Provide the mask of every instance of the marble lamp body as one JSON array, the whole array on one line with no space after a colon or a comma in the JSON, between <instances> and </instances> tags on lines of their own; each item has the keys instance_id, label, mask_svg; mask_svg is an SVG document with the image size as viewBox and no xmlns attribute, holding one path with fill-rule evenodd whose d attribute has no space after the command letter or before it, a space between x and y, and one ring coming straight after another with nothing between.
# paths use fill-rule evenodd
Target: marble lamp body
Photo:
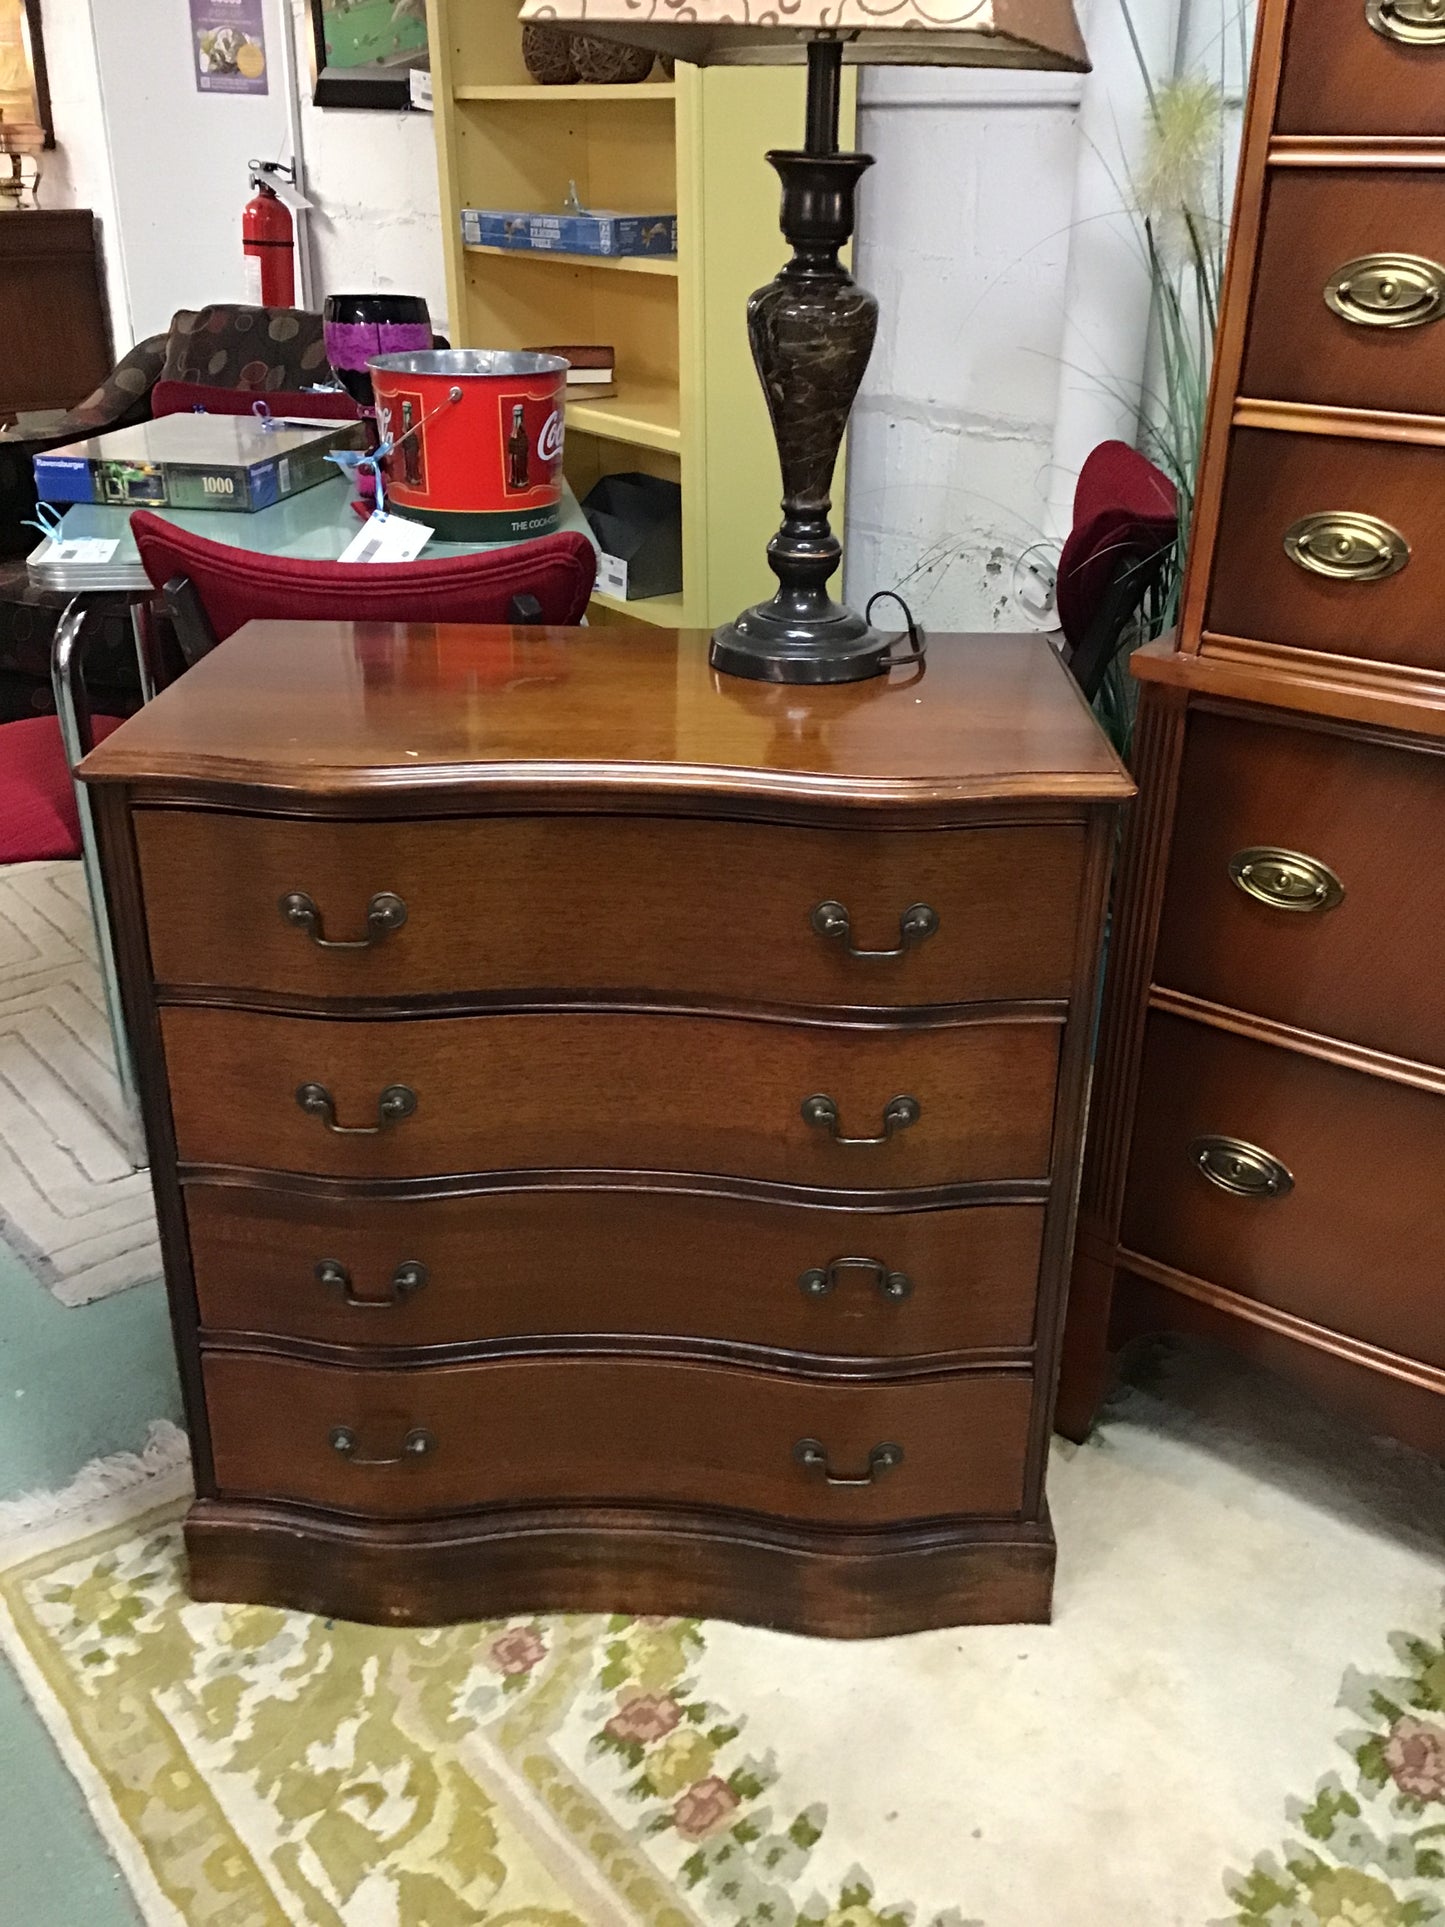
<instances>
[{"instance_id":1,"label":"marble lamp body","mask_svg":"<svg viewBox=\"0 0 1445 1927\"><path fill-rule=\"evenodd\" d=\"M779 587L772 599L745 611L714 634L711 660L718 670L754 679L794 683L847 682L884 673L895 661L893 641L829 595L828 584L841 559L841 546L829 523L830 491L841 440L875 341L879 304L848 275L838 255L853 233L856 185L872 157L838 152L840 72L843 64L976 65L1085 71L1089 62L1068 0L794 0L785 13L761 0L527 0L520 17L621 41L702 65L807 64L807 133L803 150L768 153L782 181L781 229L794 250L788 263L748 303L749 338L776 439L783 487L783 520L767 551Z\"/></svg>"}]
</instances>

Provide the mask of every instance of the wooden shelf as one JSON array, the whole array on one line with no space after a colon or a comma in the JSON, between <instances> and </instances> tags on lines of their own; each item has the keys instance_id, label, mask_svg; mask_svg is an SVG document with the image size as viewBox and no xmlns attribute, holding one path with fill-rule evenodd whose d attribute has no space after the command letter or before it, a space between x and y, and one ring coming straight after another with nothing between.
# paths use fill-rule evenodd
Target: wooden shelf
<instances>
[{"instance_id":1,"label":"wooden shelf","mask_svg":"<svg viewBox=\"0 0 1445 1927\"><path fill-rule=\"evenodd\" d=\"M476 101L508 102L519 101L538 104L561 105L595 101L673 100L676 96L676 83L672 81L645 82L634 84L597 84L581 83L565 86L544 86L532 81L522 83L487 85L456 85L452 91L452 98L457 102Z\"/></svg>"},{"instance_id":2,"label":"wooden shelf","mask_svg":"<svg viewBox=\"0 0 1445 1927\"><path fill-rule=\"evenodd\" d=\"M678 391L640 389L597 400L570 397L566 405L567 429L630 445L677 452L682 444Z\"/></svg>"},{"instance_id":3,"label":"wooden shelf","mask_svg":"<svg viewBox=\"0 0 1445 1927\"><path fill-rule=\"evenodd\" d=\"M806 77L800 68L701 67L680 61L670 81L656 67L643 83L540 86L525 69L516 0L427 0L450 337L459 347L518 349L549 343L608 343L614 348L620 379L607 399L578 393L566 402L565 474L580 500L607 475L637 471L676 487L681 510L682 594L629 602L603 595L591 600L596 621L710 627L773 593L766 548L777 528L776 448L743 321L747 297L774 275L787 250L778 231L778 183L766 153L796 147L805 117ZM573 187L583 205L629 211L676 210L684 241L678 256L611 256L463 245L461 209L561 209ZM841 141L850 146L855 123L856 69L842 76ZM835 522L841 524L842 468L833 491Z\"/></svg>"},{"instance_id":4,"label":"wooden shelf","mask_svg":"<svg viewBox=\"0 0 1445 1927\"><path fill-rule=\"evenodd\" d=\"M483 244L464 243L464 252L470 255L479 255L531 262L541 261L576 267L597 268L678 278L678 258L663 256L590 255L546 249L516 249Z\"/></svg>"},{"instance_id":5,"label":"wooden shelf","mask_svg":"<svg viewBox=\"0 0 1445 1927\"><path fill-rule=\"evenodd\" d=\"M670 628L688 626L684 611L684 600L681 594L642 599L627 600L599 590L593 590L591 601L606 610L638 620Z\"/></svg>"}]
</instances>

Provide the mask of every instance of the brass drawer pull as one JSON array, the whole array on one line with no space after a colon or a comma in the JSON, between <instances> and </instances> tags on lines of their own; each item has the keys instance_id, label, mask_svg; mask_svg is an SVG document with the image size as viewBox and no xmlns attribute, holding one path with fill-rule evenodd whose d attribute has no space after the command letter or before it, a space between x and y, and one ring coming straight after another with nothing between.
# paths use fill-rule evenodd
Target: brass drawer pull
<instances>
[{"instance_id":1,"label":"brass drawer pull","mask_svg":"<svg viewBox=\"0 0 1445 1927\"><path fill-rule=\"evenodd\" d=\"M1297 914L1332 909L1344 899L1344 888L1338 876L1325 864L1305 854L1281 848L1264 846L1237 851L1228 864L1232 882L1250 897L1271 908Z\"/></svg>"},{"instance_id":2,"label":"brass drawer pull","mask_svg":"<svg viewBox=\"0 0 1445 1927\"><path fill-rule=\"evenodd\" d=\"M338 1290L344 1303L349 1307L361 1309L392 1308L425 1286L429 1275L426 1266L416 1261L403 1261L393 1273L387 1295L380 1297L365 1297L355 1293L351 1274L348 1268L336 1260L319 1260L314 1269L314 1275L323 1288Z\"/></svg>"},{"instance_id":3,"label":"brass drawer pull","mask_svg":"<svg viewBox=\"0 0 1445 1927\"><path fill-rule=\"evenodd\" d=\"M1366 0L1365 15L1371 28L1383 36L1403 44L1433 47L1445 46L1445 0Z\"/></svg>"},{"instance_id":4,"label":"brass drawer pull","mask_svg":"<svg viewBox=\"0 0 1445 1927\"><path fill-rule=\"evenodd\" d=\"M841 1134L839 1127L840 1117L837 1102L825 1094L816 1094L805 1099L801 1107L801 1115L808 1124L827 1131L837 1144L852 1146L882 1145L896 1133L913 1125L921 1115L921 1104L911 1096L899 1095L890 1100L883 1113L883 1131L875 1136L851 1137Z\"/></svg>"},{"instance_id":5,"label":"brass drawer pull","mask_svg":"<svg viewBox=\"0 0 1445 1927\"><path fill-rule=\"evenodd\" d=\"M1359 327L1398 330L1416 327L1439 320L1445 313L1445 267L1427 258L1405 253L1378 253L1355 259L1341 267L1327 284L1323 295L1328 307L1345 321Z\"/></svg>"},{"instance_id":6,"label":"brass drawer pull","mask_svg":"<svg viewBox=\"0 0 1445 1927\"><path fill-rule=\"evenodd\" d=\"M1231 1137L1210 1135L1195 1139L1188 1147L1188 1157L1206 1180L1233 1195L1252 1200L1266 1200L1283 1196L1293 1189L1294 1179L1288 1168L1270 1153L1243 1140Z\"/></svg>"},{"instance_id":7,"label":"brass drawer pull","mask_svg":"<svg viewBox=\"0 0 1445 1927\"><path fill-rule=\"evenodd\" d=\"M416 1094L408 1086L397 1084L386 1087L377 1099L378 1120L376 1124L365 1126L343 1126L336 1121L334 1100L326 1087L318 1083L308 1082L298 1086L296 1100L301 1109L309 1115L319 1117L329 1132L339 1135L378 1135L390 1125L411 1116L417 1108Z\"/></svg>"},{"instance_id":8,"label":"brass drawer pull","mask_svg":"<svg viewBox=\"0 0 1445 1927\"><path fill-rule=\"evenodd\" d=\"M376 1457L360 1457L356 1455L357 1435L353 1428L338 1425L329 1433L329 1444L334 1451L352 1465L370 1467L398 1465L425 1456L435 1450L436 1442L433 1435L424 1428L416 1427L405 1433L398 1454Z\"/></svg>"},{"instance_id":9,"label":"brass drawer pull","mask_svg":"<svg viewBox=\"0 0 1445 1927\"><path fill-rule=\"evenodd\" d=\"M1410 559L1410 547L1402 533L1380 519L1354 511L1317 512L1297 520L1286 532L1283 545L1290 560L1305 571L1335 580L1363 583L1385 579L1403 570Z\"/></svg>"},{"instance_id":10,"label":"brass drawer pull","mask_svg":"<svg viewBox=\"0 0 1445 1927\"><path fill-rule=\"evenodd\" d=\"M844 1256L834 1259L825 1267L807 1269L798 1279L799 1288L805 1296L816 1299L829 1295L840 1281L839 1274L847 1269L866 1270L880 1295L891 1302L900 1302L911 1294L913 1287L912 1280L906 1273L892 1270L876 1258Z\"/></svg>"},{"instance_id":11,"label":"brass drawer pull","mask_svg":"<svg viewBox=\"0 0 1445 1927\"><path fill-rule=\"evenodd\" d=\"M831 1470L827 1448L816 1438L803 1438L796 1443L793 1450L794 1459L808 1471L820 1471L828 1485L833 1487L860 1488L872 1486L881 1474L901 1464L904 1456L902 1447L892 1441L876 1444L868 1453L867 1472L859 1476L838 1475Z\"/></svg>"},{"instance_id":12,"label":"brass drawer pull","mask_svg":"<svg viewBox=\"0 0 1445 1927\"><path fill-rule=\"evenodd\" d=\"M833 900L827 900L817 905L810 914L809 923L818 936L842 942L851 958L868 961L890 960L903 956L909 948L928 939L938 931L940 919L937 912L928 904L920 902L908 906L900 916L900 941L895 948L879 950L858 949L851 943L851 915L843 904Z\"/></svg>"},{"instance_id":13,"label":"brass drawer pull","mask_svg":"<svg viewBox=\"0 0 1445 1927\"><path fill-rule=\"evenodd\" d=\"M375 893L368 901L366 916L367 936L356 940L334 940L324 935L321 911L313 898L304 892L291 892L281 898L279 904L280 913L287 923L307 933L317 948L336 951L360 951L370 949L381 943L387 935L401 928L407 920L407 906L400 897L390 892Z\"/></svg>"}]
</instances>

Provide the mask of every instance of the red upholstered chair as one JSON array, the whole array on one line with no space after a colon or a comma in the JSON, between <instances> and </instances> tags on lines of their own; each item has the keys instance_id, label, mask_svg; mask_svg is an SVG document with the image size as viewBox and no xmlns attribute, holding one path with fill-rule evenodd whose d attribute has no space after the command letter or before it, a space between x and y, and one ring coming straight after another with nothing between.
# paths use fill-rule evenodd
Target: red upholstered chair
<instances>
[{"instance_id":1,"label":"red upholstered chair","mask_svg":"<svg viewBox=\"0 0 1445 1927\"><path fill-rule=\"evenodd\" d=\"M1083 465L1076 486L1072 529L1063 547L1057 577L1057 603L1068 665L1087 699L1095 698L1129 621L1161 575L1178 538L1178 500L1174 484L1153 463L1123 442L1109 441L1095 447Z\"/></svg>"},{"instance_id":2,"label":"red upholstered chair","mask_svg":"<svg viewBox=\"0 0 1445 1927\"><path fill-rule=\"evenodd\" d=\"M0 724L0 864L78 857L82 852L77 803L58 719L53 713ZM90 719L90 746L119 726L120 718L97 715Z\"/></svg>"},{"instance_id":3,"label":"red upholstered chair","mask_svg":"<svg viewBox=\"0 0 1445 1927\"><path fill-rule=\"evenodd\" d=\"M509 547L439 560L420 559L400 564L354 564L263 555L210 542L143 510L132 515L131 528L148 577L165 598L188 665L252 619L408 621L427 623L515 623L576 624L585 610L596 578L596 555L589 540L580 533L565 532Z\"/></svg>"},{"instance_id":4,"label":"red upholstered chair","mask_svg":"<svg viewBox=\"0 0 1445 1927\"><path fill-rule=\"evenodd\" d=\"M200 410L214 414L239 415L253 412L256 401L262 400L274 417L320 420L359 420L361 412L350 396L343 392L320 392L296 391L263 393L162 379L151 390L152 418Z\"/></svg>"}]
</instances>

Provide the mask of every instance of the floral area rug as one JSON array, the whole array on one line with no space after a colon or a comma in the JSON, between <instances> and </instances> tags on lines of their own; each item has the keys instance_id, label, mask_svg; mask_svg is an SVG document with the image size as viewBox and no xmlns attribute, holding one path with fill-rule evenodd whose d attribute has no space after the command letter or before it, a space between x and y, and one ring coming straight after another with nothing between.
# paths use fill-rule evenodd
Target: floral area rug
<instances>
[{"instance_id":1,"label":"floral area rug","mask_svg":"<svg viewBox=\"0 0 1445 1927\"><path fill-rule=\"evenodd\" d=\"M1057 1454L1051 1486L1063 1557L1053 1627L968 1629L865 1644L814 1641L716 1622L542 1615L413 1632L371 1628L268 1609L194 1604L185 1597L180 1532L186 1468L164 1441L130 1483L115 1473L39 1508L0 1510L0 1639L83 1791L149 1922L265 1927L1111 1927L1427 1927L1445 1922L1445 1653L1441 1623L1445 1489L1436 1467L1339 1436L1252 1378L1216 1386L1185 1373L1166 1398L1134 1390L1090 1447Z\"/></svg>"}]
</instances>

